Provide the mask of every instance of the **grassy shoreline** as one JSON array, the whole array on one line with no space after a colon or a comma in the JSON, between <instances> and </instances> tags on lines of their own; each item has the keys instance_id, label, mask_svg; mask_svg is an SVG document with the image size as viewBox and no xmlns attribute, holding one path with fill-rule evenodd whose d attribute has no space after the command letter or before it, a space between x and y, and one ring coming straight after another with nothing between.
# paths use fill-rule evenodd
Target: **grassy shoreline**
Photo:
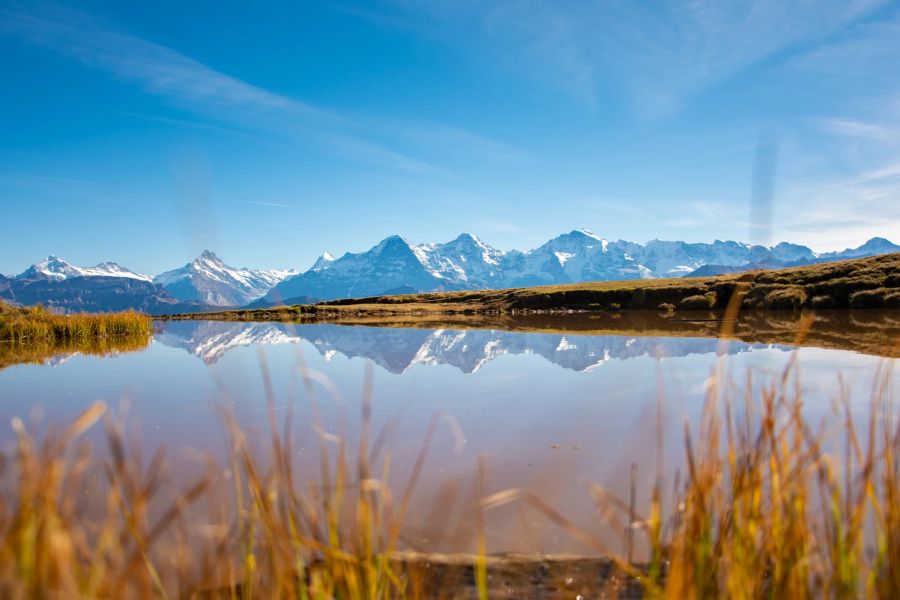
<instances>
[{"instance_id":1,"label":"grassy shoreline","mask_svg":"<svg viewBox=\"0 0 900 600\"><path fill-rule=\"evenodd\" d=\"M428 293L334 300L314 304L161 316L161 319L290 320L304 319L335 320L364 317L502 314L514 314L571 311L661 310L666 312L724 310L731 299L737 295L741 309L801 309L900 308L900 253L872 257L777 270L757 271L703 278L682 278L599 282L494 290Z\"/></svg>"},{"instance_id":2,"label":"grassy shoreline","mask_svg":"<svg viewBox=\"0 0 900 600\"><path fill-rule=\"evenodd\" d=\"M42 362L56 355L72 352L103 355L115 352L137 350L147 346L153 331L152 319L145 315L134 312L65 315L53 313L40 306L28 307L16 307L0 302L0 368L14 364Z\"/></svg>"},{"instance_id":3,"label":"grassy shoreline","mask_svg":"<svg viewBox=\"0 0 900 600\"><path fill-rule=\"evenodd\" d=\"M550 313L530 314L436 314L349 315L331 319L315 317L279 321L286 327L325 324L352 327L398 328L402 329L495 330L521 333L596 336L701 338L727 339L752 344L777 344L791 346L798 344L797 333L806 318L811 319L809 329L800 342L801 346L850 351L876 356L900 357L900 312L885 310L837 310L809 312L746 310L727 323L729 330L723 332L724 316L720 313L705 311L700 312L660 313L655 311ZM253 323L253 319L226 319L211 320Z\"/></svg>"}]
</instances>

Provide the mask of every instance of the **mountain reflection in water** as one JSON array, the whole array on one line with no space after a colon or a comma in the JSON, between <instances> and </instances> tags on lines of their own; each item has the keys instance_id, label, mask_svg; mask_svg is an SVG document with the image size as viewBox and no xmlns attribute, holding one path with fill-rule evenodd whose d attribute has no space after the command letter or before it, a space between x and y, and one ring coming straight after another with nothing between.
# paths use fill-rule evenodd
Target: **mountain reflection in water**
<instances>
[{"instance_id":1,"label":"mountain reflection in water","mask_svg":"<svg viewBox=\"0 0 900 600\"><path fill-rule=\"evenodd\" d=\"M503 355L534 354L564 368L579 372L588 372L613 359L621 360L643 356L676 357L717 352L720 342L714 338L679 338L608 335L601 336L574 334L523 333L495 330L404 329L326 324L298 325L268 322L258 323L202 321L166 322L155 338L167 346L181 348L200 358L207 364L213 364L232 348L261 344L287 344L305 341L311 344L328 360L337 352L349 358L360 357L367 358L391 373L401 373L415 365L450 365L465 373L474 373L491 360ZM787 351L791 346L732 342L723 349L730 355L755 349L775 347Z\"/></svg>"},{"instance_id":2,"label":"mountain reflection in water","mask_svg":"<svg viewBox=\"0 0 900 600\"><path fill-rule=\"evenodd\" d=\"M305 483L316 484L320 463L317 439L323 430L353 442L358 439L367 359L378 365L371 376L371 430L389 436L391 485L401 490L413 469L426 431L435 415L449 415L457 424L465 445L443 419L437 428L409 512L407 534L424 548L440 551L473 550L436 535L434 529L450 522L462 541L477 539L463 508L481 456L486 460L490 492L513 488L529 490L606 543L615 544L621 534L605 529L583 484L596 481L618 497L627 498L634 484L646 509L647 489L655 480L657 447L665 458L663 478L671 483L682 465L685 422L696 431L712 371L720 366L739 388L748 372L761 384L773 380L790 361L801 315L753 314L736 325L734 338L723 344L717 335L721 325L712 315L679 315L666 319L653 314L546 315L531 319L406 319L386 327L357 324L196 321L159 322L152 343L142 351L103 356L71 354L45 365L17 365L0 371L0 422L41 414L47 426L68 423L99 398L128 409L130 436L149 448L166 448L173 454L172 477L189 484L207 464L181 459L206 452L224 466L230 458L219 413L225 406L247 434L253 448L264 456L272 406L281 424L291 415L296 467ZM866 417L875 374L884 368L884 355L896 350L897 315L868 312L817 316L797 358L806 416L816 424L831 415L835 390L846 389L854 416ZM485 525L490 551L584 552L583 548L537 514L520 515L513 506L493 512ZM431 514L448 485L458 490L457 520ZM0 431L0 452L15 452L17 439L9 427ZM105 448L103 427L86 432L85 439ZM320 377L301 382L301 366ZM521 536L523 517L532 536ZM891 376L896 388L900 373ZM715 353L726 353L721 364Z\"/></svg>"}]
</instances>

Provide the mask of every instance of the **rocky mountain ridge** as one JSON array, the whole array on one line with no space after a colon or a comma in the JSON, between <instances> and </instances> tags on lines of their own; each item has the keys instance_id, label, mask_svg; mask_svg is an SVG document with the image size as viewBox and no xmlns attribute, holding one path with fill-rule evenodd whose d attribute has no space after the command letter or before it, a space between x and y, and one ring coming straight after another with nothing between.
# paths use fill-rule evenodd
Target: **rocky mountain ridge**
<instances>
[{"instance_id":1,"label":"rocky mountain ridge","mask_svg":"<svg viewBox=\"0 0 900 600\"><path fill-rule=\"evenodd\" d=\"M797 266L900 251L900 247L883 238L873 238L858 247L838 252L818 253L805 246L782 242L771 247L719 240L710 243L652 240L644 244L620 240L611 242L583 228L559 235L531 251L500 251L467 232L446 243L413 244L398 235L389 236L368 250L336 257L325 251L307 271L231 267L209 250L181 267L153 276L135 272L110 261L90 267L78 267L53 254L13 277L0 277L0 299L21 304L43 303L59 311L100 311L132 309L158 314L169 312L192 312L213 308L249 306L259 308L281 304L379 295L439 291L472 290L597 281L714 275L752 269Z\"/></svg>"}]
</instances>

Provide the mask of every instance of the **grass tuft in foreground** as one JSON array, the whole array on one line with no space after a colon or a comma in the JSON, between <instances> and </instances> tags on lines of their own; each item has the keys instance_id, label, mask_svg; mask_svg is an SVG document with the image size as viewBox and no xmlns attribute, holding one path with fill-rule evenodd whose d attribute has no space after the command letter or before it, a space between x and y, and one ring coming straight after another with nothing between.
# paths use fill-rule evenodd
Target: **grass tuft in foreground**
<instances>
[{"instance_id":1,"label":"grass tuft in foreground","mask_svg":"<svg viewBox=\"0 0 900 600\"><path fill-rule=\"evenodd\" d=\"M683 487L676 486L670 506L663 502L667 487L659 476L649 493L650 505L646 515L637 515L634 498L618 498L595 483L588 490L606 524L615 531L624 531L628 552L617 555L526 490L504 490L482 501L487 509L518 501L529 505L602 554L612 556L620 572L639 580L645 598L900 598L900 423L891 403L890 368L880 372L863 431L856 426L850 398L838 397L836 421L814 427L802 414L803 402L795 366L791 364L774 383L755 387L751 375L741 396L721 376L713 378L698 433L685 423L683 471L687 477ZM648 561L638 566L630 558L636 535L642 535ZM657 456L657 474L664 458ZM584 593L596 593L596 588L587 588Z\"/></svg>"},{"instance_id":2,"label":"grass tuft in foreground","mask_svg":"<svg viewBox=\"0 0 900 600\"><path fill-rule=\"evenodd\" d=\"M640 522L650 537L652 556L648 591L652 596L753 598L860 597L896 598L900 593L900 476L897 459L900 448L900 432L891 402L889 367L879 374L863 431L858 431L850 398L838 395L838 422L815 427L802 416L803 402L798 374L789 367L776 382L760 387L756 404L749 393L740 399L718 386L710 392L698 434L684 428L687 483L672 510L673 519L664 525L659 520L661 488L653 489L653 508L648 519ZM667 578L660 577L664 561L668 566ZM658 532L669 527L668 540ZM866 526L875 532L867 541Z\"/></svg>"},{"instance_id":3,"label":"grass tuft in foreground","mask_svg":"<svg viewBox=\"0 0 900 600\"><path fill-rule=\"evenodd\" d=\"M17 418L13 423L18 442L14 453L0 464L0 597L136 597L309 598L498 597L512 590L524 598L533 595L536 573L547 567L542 558L513 564L499 557L474 556L454 568L426 554L403 552L403 525L439 419L432 420L405 487L390 489L391 452L382 435L369 439L371 371L365 380L360 439L354 445L319 424L319 472L301 474L291 460L295 453L290 412L278 423L266 362L261 359L269 417L268 442L252 451L252 437L225 414L230 460L224 468L208 460L208 474L168 494L162 452L143 462L138 451L127 451L121 426L106 419L107 454L76 444L77 438L101 417L106 407L96 403L58 435L38 444ZM641 516L636 498L616 498L597 483L587 489L606 525L625 533L629 548L619 555L528 489L484 490L484 462L479 463L475 478L474 518L483 554L485 524L496 507L513 504L538 512L606 560L604 569L583 568L584 561L553 563L554 581L540 580L545 595L564 597L638 594L651 598L803 598L900 597L900 434L892 403L890 367L879 373L862 426L852 412L859 403L836 390L836 418L816 426L804 417L802 390L793 361L775 380L759 383L751 375L740 389L720 371L714 373L697 431L684 424L684 456L668 458L682 464L683 484L662 481L661 452L646 514ZM659 449L668 432L659 430Z\"/></svg>"}]
</instances>

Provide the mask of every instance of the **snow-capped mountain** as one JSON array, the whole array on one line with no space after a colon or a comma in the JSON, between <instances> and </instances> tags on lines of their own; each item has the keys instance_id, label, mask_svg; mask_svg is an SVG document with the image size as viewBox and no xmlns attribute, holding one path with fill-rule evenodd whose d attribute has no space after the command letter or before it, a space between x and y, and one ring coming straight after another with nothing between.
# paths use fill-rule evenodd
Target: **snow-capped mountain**
<instances>
[{"instance_id":1,"label":"snow-capped mountain","mask_svg":"<svg viewBox=\"0 0 900 600\"><path fill-rule=\"evenodd\" d=\"M525 253L511 252L504 255L503 263L505 275L504 286L523 286L607 280L653 278L653 273L626 253L619 250L589 230L581 229L556 237L536 249Z\"/></svg>"},{"instance_id":2,"label":"snow-capped mountain","mask_svg":"<svg viewBox=\"0 0 900 600\"><path fill-rule=\"evenodd\" d=\"M448 243L415 245L400 236L390 236L366 252L345 255L337 259L323 257L306 273L286 280L274 288L266 297L273 302L303 295L324 299L367 296L392 293L490 288L603 279L644 277L651 275L628 257L608 252L606 242L587 231L574 231L558 237L537 249L525 253L514 251L505 253L485 243L472 234L464 233Z\"/></svg>"},{"instance_id":3,"label":"snow-capped mountain","mask_svg":"<svg viewBox=\"0 0 900 600\"><path fill-rule=\"evenodd\" d=\"M294 270L256 270L230 267L213 253L207 250L196 259L180 268L165 272L153 278L153 282L162 286L176 299L184 301L196 301L215 306L241 306L260 298L281 281L298 273Z\"/></svg>"},{"instance_id":4,"label":"snow-capped mountain","mask_svg":"<svg viewBox=\"0 0 900 600\"><path fill-rule=\"evenodd\" d=\"M127 269L114 262L104 262L92 267L81 267L74 265L59 257L51 255L44 260L34 264L16 277L0 277L0 299L20 305L42 304L52 310L60 312L99 312L129 310L136 310L151 314L158 314L178 312L194 312L211 308L203 304L179 302L160 286L153 283L151 277Z\"/></svg>"},{"instance_id":5,"label":"snow-capped mountain","mask_svg":"<svg viewBox=\"0 0 900 600\"><path fill-rule=\"evenodd\" d=\"M504 256L502 252L488 245L472 234L464 233L453 240L444 244L426 244L421 247L428 265L436 273L446 282L445 286L472 289L481 289L493 287L504 278L502 261Z\"/></svg>"},{"instance_id":6,"label":"snow-capped mountain","mask_svg":"<svg viewBox=\"0 0 900 600\"><path fill-rule=\"evenodd\" d=\"M316 271L328 268L337 259L327 251L326 251L321 255L319 256L313 265L309 270Z\"/></svg>"},{"instance_id":7,"label":"snow-capped mountain","mask_svg":"<svg viewBox=\"0 0 900 600\"><path fill-rule=\"evenodd\" d=\"M400 236L390 236L365 253L348 253L337 259L326 253L305 273L286 279L271 290L262 301L270 305L300 297L324 300L398 293L497 288L610 280L707 275L757 268L775 268L899 251L899 247L881 238L875 238L857 248L834 253L816 254L809 247L783 242L771 247L719 240L709 243L653 240L645 244L623 241L610 242L584 228L563 234L532 250L501 252L470 234L463 234L448 243L415 245Z\"/></svg>"},{"instance_id":8,"label":"snow-capped mountain","mask_svg":"<svg viewBox=\"0 0 900 600\"><path fill-rule=\"evenodd\" d=\"M856 248L848 248L843 251L819 254L817 258L832 260L838 260L863 257L891 253L900 251L900 246L897 245L884 238L878 237L874 237L862 245Z\"/></svg>"},{"instance_id":9,"label":"snow-capped mountain","mask_svg":"<svg viewBox=\"0 0 900 600\"><path fill-rule=\"evenodd\" d=\"M368 251L356 254L348 253L323 265L321 259L308 272L286 279L277 285L267 294L266 299L276 302L281 300L304 295L322 299L329 298L354 297L376 295L386 291L401 288L413 290L436 290L445 282L453 289L457 289L430 261L429 251L426 247L413 245L400 236L394 235L385 239Z\"/></svg>"},{"instance_id":10,"label":"snow-capped mountain","mask_svg":"<svg viewBox=\"0 0 900 600\"><path fill-rule=\"evenodd\" d=\"M148 282L152 280L152 276L136 273L113 262L104 262L92 267L82 267L76 266L57 256L51 255L45 259L34 264L17 277L21 279L42 279L63 280L74 277L119 277L139 280Z\"/></svg>"},{"instance_id":11,"label":"snow-capped mountain","mask_svg":"<svg viewBox=\"0 0 900 600\"><path fill-rule=\"evenodd\" d=\"M771 248L769 254L763 254L759 259L747 262L726 264L714 261L708 263L687 274L687 276L711 276L729 273L734 273L757 269L773 269L865 257L896 252L900 252L900 247L883 238L873 238L857 248L849 248L839 252L816 253L807 247L783 242Z\"/></svg>"},{"instance_id":12,"label":"snow-capped mountain","mask_svg":"<svg viewBox=\"0 0 900 600\"><path fill-rule=\"evenodd\" d=\"M208 307L257 307L389 294L484 289L627 279L712 275L764 268L777 268L899 252L900 247L883 238L873 238L860 246L837 252L817 253L805 246L783 242L771 247L719 240L709 243L654 240L643 244L621 240L611 242L583 228L559 235L531 251L500 251L467 232L446 243L413 244L397 234L386 238L367 251L334 256L325 251L307 271L238 269L227 265L213 253L205 250L195 261L151 278L107 261L93 267L77 267L53 255L14 277L0 278L0 298L25 304L41 302L65 310L96 311L131 308L155 313L196 311Z\"/></svg>"},{"instance_id":13,"label":"snow-capped mountain","mask_svg":"<svg viewBox=\"0 0 900 600\"><path fill-rule=\"evenodd\" d=\"M689 243L678 241L651 240L644 245L620 240L614 244L615 248L626 254L645 267L656 277L678 277L683 276L706 264L737 265L758 261L771 255L771 249L758 245L750 245L738 242L716 240L711 243Z\"/></svg>"},{"instance_id":14,"label":"snow-capped mountain","mask_svg":"<svg viewBox=\"0 0 900 600\"><path fill-rule=\"evenodd\" d=\"M786 242L782 242L771 248L771 254L774 259L784 262L810 261L816 259L816 254L808 247Z\"/></svg>"},{"instance_id":15,"label":"snow-capped mountain","mask_svg":"<svg viewBox=\"0 0 900 600\"><path fill-rule=\"evenodd\" d=\"M197 302L181 302L172 297L164 288L150 281L128 277L102 276L73 276L62 278L38 277L29 276L29 278L0 278L0 299L19 305L43 304L47 308L59 312L98 312L135 310L151 314L167 314L210 310L214 308Z\"/></svg>"}]
</instances>

